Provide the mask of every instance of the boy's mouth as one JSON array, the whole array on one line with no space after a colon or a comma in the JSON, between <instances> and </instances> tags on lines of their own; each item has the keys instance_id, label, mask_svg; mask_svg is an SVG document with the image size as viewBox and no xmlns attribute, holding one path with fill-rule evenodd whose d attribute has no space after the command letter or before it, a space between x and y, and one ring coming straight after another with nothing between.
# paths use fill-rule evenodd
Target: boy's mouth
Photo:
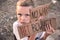
<instances>
[{"instance_id":1,"label":"boy's mouth","mask_svg":"<svg viewBox=\"0 0 60 40\"><path fill-rule=\"evenodd\" d=\"M21 22L22 25L28 24L25 22Z\"/></svg>"}]
</instances>

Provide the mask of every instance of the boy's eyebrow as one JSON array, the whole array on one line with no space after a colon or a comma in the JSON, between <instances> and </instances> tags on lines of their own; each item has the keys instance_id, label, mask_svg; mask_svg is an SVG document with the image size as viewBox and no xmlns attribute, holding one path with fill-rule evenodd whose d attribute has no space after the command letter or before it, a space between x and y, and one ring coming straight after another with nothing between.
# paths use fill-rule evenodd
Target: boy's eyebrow
<instances>
[{"instance_id":1,"label":"boy's eyebrow","mask_svg":"<svg viewBox=\"0 0 60 40\"><path fill-rule=\"evenodd\" d=\"M28 13L27 15L29 15Z\"/></svg>"},{"instance_id":2,"label":"boy's eyebrow","mask_svg":"<svg viewBox=\"0 0 60 40\"><path fill-rule=\"evenodd\" d=\"M18 13L16 14L20 14L22 13Z\"/></svg>"},{"instance_id":3,"label":"boy's eyebrow","mask_svg":"<svg viewBox=\"0 0 60 40\"><path fill-rule=\"evenodd\" d=\"M18 15L21 15L21 13L18 13Z\"/></svg>"}]
</instances>

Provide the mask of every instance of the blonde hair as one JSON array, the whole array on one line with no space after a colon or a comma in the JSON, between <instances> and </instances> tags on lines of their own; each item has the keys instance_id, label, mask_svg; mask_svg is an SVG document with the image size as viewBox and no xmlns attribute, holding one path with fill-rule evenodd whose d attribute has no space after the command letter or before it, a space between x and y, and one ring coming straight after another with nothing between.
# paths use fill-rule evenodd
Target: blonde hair
<instances>
[{"instance_id":1,"label":"blonde hair","mask_svg":"<svg viewBox=\"0 0 60 40\"><path fill-rule=\"evenodd\" d=\"M32 6L32 5L31 1L27 0L20 0L17 2L17 6Z\"/></svg>"},{"instance_id":2,"label":"blonde hair","mask_svg":"<svg viewBox=\"0 0 60 40\"><path fill-rule=\"evenodd\" d=\"M28 7L29 6L33 7L29 0L19 0L17 3L16 8L16 12L18 8L18 7L25 6L23 7Z\"/></svg>"}]
</instances>

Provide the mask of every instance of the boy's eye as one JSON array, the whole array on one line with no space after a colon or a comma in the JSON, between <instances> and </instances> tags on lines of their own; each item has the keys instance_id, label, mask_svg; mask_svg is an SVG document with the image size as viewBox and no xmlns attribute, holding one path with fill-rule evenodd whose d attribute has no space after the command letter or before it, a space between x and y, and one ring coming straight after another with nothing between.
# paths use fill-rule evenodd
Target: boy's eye
<instances>
[{"instance_id":1,"label":"boy's eye","mask_svg":"<svg viewBox=\"0 0 60 40\"><path fill-rule=\"evenodd\" d=\"M21 16L23 15L21 14L17 14Z\"/></svg>"},{"instance_id":2,"label":"boy's eye","mask_svg":"<svg viewBox=\"0 0 60 40\"><path fill-rule=\"evenodd\" d=\"M26 16L30 16L30 14L25 14Z\"/></svg>"}]
</instances>

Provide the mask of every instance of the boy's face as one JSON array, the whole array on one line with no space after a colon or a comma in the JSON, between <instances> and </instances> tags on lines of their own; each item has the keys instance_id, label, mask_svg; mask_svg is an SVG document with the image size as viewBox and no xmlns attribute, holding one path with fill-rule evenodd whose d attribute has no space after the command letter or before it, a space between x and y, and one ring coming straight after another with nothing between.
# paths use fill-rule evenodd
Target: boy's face
<instances>
[{"instance_id":1,"label":"boy's face","mask_svg":"<svg viewBox=\"0 0 60 40\"><path fill-rule=\"evenodd\" d=\"M19 6L17 8L17 17L19 22L23 24L29 23L30 21L30 15L29 11L31 7L27 6L29 7L25 7Z\"/></svg>"}]
</instances>

